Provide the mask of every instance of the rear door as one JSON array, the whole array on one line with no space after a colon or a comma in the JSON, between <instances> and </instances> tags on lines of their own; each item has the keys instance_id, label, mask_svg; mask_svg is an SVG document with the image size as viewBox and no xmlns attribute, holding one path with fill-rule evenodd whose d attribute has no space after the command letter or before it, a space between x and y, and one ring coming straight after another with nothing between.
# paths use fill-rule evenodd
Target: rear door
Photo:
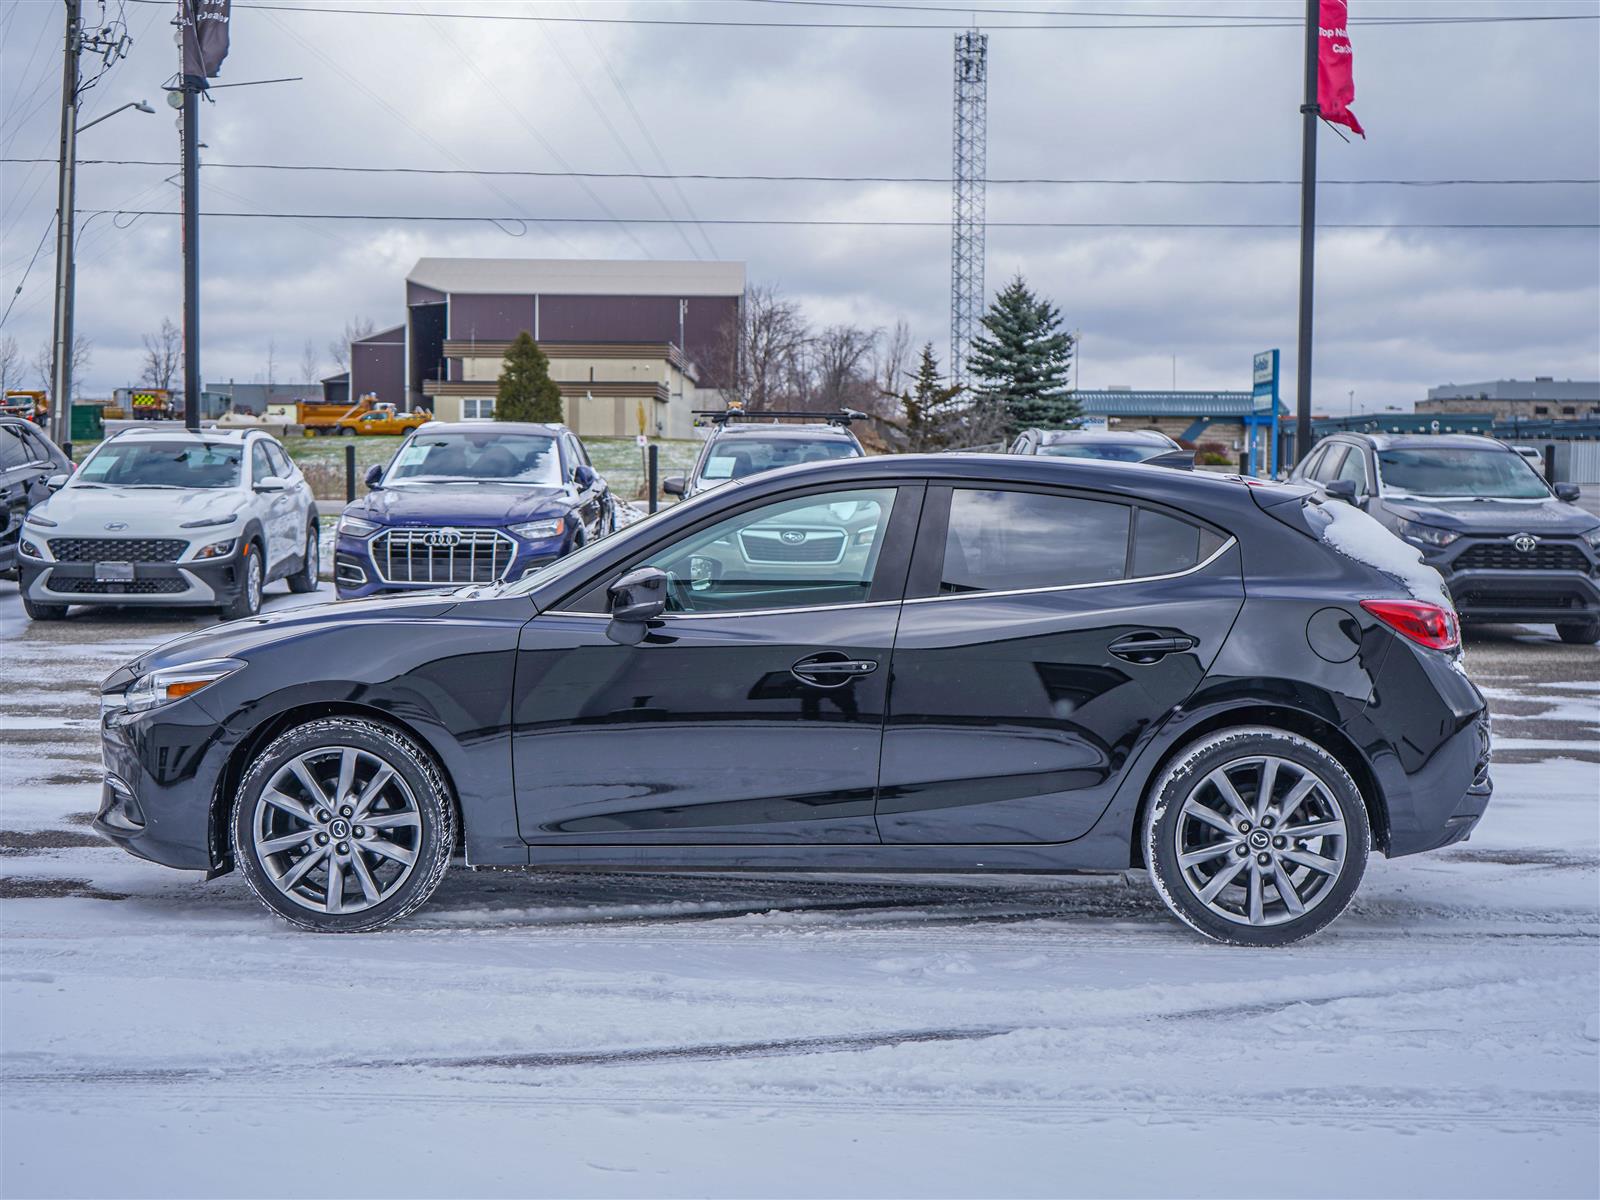
<instances>
[{"instance_id":1,"label":"rear door","mask_svg":"<svg viewBox=\"0 0 1600 1200\"><path fill-rule=\"evenodd\" d=\"M1243 605L1240 554L1231 536L1174 512L1084 492L975 485L929 487L896 641L877 815L884 843L1034 843L1067 841L1086 832L1108 803L1140 735L1195 690Z\"/></svg>"}]
</instances>

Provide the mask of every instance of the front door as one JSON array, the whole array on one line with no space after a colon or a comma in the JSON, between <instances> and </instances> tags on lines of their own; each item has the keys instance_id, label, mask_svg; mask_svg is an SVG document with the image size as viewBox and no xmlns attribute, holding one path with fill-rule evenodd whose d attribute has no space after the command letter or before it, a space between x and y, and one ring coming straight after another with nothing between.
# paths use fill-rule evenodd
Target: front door
<instances>
[{"instance_id":1,"label":"front door","mask_svg":"<svg viewBox=\"0 0 1600 1200\"><path fill-rule=\"evenodd\" d=\"M884 843L1031 843L1068 841L1088 831L1109 802L1139 735L1195 690L1243 604L1239 550L1227 535L1171 513L1111 499L1038 489L930 486L895 647L893 692L883 751L877 821Z\"/></svg>"},{"instance_id":2,"label":"front door","mask_svg":"<svg viewBox=\"0 0 1600 1200\"><path fill-rule=\"evenodd\" d=\"M583 594L530 621L521 635L515 683L513 750L519 829L529 843L875 843L874 800L895 629L922 489L918 486L820 489L767 501L690 531L626 564ZM619 575L643 565L663 569L671 581L668 611L638 644L623 644L610 637L605 587Z\"/></svg>"}]
</instances>

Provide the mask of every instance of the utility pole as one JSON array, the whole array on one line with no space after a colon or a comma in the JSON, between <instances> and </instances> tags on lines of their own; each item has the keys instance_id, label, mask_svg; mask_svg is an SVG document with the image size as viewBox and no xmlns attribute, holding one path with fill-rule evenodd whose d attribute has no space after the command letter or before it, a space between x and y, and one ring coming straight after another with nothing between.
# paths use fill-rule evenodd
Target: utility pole
<instances>
[{"instance_id":1,"label":"utility pole","mask_svg":"<svg viewBox=\"0 0 1600 1200\"><path fill-rule=\"evenodd\" d=\"M194 432L199 430L202 385L200 371L198 202L198 91L186 82L182 94L182 247L184 290L183 326L185 399L185 428Z\"/></svg>"},{"instance_id":2,"label":"utility pole","mask_svg":"<svg viewBox=\"0 0 1600 1200\"><path fill-rule=\"evenodd\" d=\"M951 327L950 340L950 379L953 386L965 386L968 381L967 360L972 339L978 326L984 298L986 208L987 35L972 29L955 34L954 80Z\"/></svg>"},{"instance_id":3,"label":"utility pole","mask_svg":"<svg viewBox=\"0 0 1600 1200\"><path fill-rule=\"evenodd\" d=\"M65 0L66 19L61 100L55 293L51 393L49 399L49 433L58 445L70 439L70 410L72 381L75 196L76 141L79 83L79 56L82 38L81 21L81 0Z\"/></svg>"},{"instance_id":4,"label":"utility pole","mask_svg":"<svg viewBox=\"0 0 1600 1200\"><path fill-rule=\"evenodd\" d=\"M1303 123L1298 344L1297 348L1296 461L1303 460L1310 451L1312 443L1311 420L1315 226L1317 124L1320 113L1318 92L1319 0L1306 0L1306 20L1304 40L1304 101L1300 109Z\"/></svg>"}]
</instances>

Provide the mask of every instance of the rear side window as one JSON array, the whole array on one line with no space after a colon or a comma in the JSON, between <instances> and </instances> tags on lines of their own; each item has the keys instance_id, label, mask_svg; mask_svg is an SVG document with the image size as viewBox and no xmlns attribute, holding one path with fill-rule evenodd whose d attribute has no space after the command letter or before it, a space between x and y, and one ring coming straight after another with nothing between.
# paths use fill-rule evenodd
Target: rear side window
<instances>
[{"instance_id":1,"label":"rear side window","mask_svg":"<svg viewBox=\"0 0 1600 1200\"><path fill-rule=\"evenodd\" d=\"M952 494L940 590L944 594L1013 590L1115 581L1126 577L1132 508L1122 504L1018 491L955 489Z\"/></svg>"},{"instance_id":2,"label":"rear side window","mask_svg":"<svg viewBox=\"0 0 1600 1200\"><path fill-rule=\"evenodd\" d=\"M23 442L19 432L8 426L0 429L0 470L6 470L26 465L31 459L31 454Z\"/></svg>"}]
</instances>

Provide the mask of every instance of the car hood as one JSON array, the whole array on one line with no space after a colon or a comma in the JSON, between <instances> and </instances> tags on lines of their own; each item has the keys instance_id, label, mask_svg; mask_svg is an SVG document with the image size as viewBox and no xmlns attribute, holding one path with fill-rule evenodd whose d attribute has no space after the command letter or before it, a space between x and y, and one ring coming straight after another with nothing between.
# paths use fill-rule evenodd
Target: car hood
<instances>
[{"instance_id":1,"label":"car hood","mask_svg":"<svg viewBox=\"0 0 1600 1200\"><path fill-rule=\"evenodd\" d=\"M211 659L232 657L275 643L367 621L405 622L440 617L459 602L454 590L385 596L363 601L330 602L293 608L217 625L182 635L153 649L116 671L105 683L110 686L125 678L130 680L151 670Z\"/></svg>"},{"instance_id":2,"label":"car hood","mask_svg":"<svg viewBox=\"0 0 1600 1200\"><path fill-rule=\"evenodd\" d=\"M1434 500L1385 497L1382 502L1387 513L1423 524L1469 534L1512 534L1526 532L1547 535L1577 534L1595 526L1597 518L1575 505L1553 499L1508 500L1486 499L1454 499Z\"/></svg>"},{"instance_id":3,"label":"car hood","mask_svg":"<svg viewBox=\"0 0 1600 1200\"><path fill-rule=\"evenodd\" d=\"M469 484L417 485L382 488L350 504L345 511L348 515L391 525L430 525L495 526L564 515L572 506L572 495L563 487L485 482Z\"/></svg>"},{"instance_id":4,"label":"car hood","mask_svg":"<svg viewBox=\"0 0 1600 1200\"><path fill-rule=\"evenodd\" d=\"M245 494L236 488L178 489L75 485L54 494L32 511L58 524L46 536L89 536L190 535L178 528L187 523L228 516L245 506ZM107 530L108 524L120 524L122 528Z\"/></svg>"}]
</instances>

